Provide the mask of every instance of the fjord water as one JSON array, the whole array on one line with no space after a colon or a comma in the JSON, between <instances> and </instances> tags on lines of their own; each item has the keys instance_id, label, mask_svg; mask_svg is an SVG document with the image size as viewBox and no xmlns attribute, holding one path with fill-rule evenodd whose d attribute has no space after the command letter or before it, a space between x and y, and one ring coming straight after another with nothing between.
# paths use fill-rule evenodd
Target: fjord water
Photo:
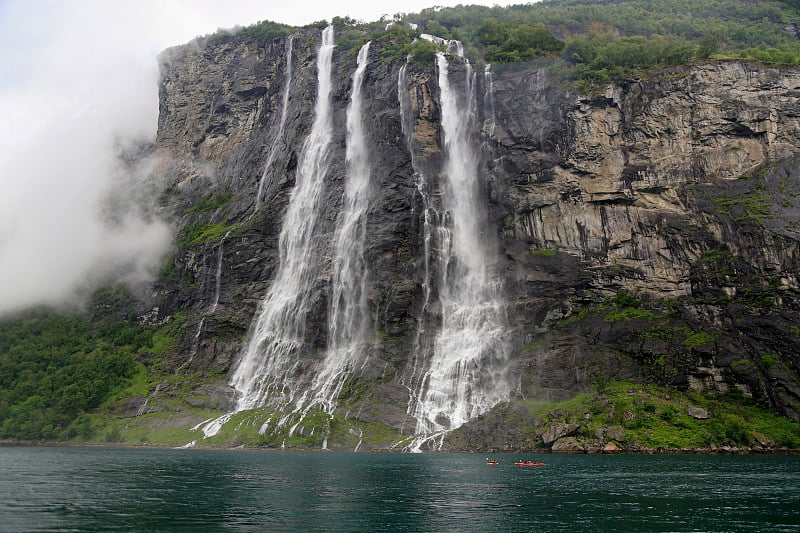
<instances>
[{"instance_id":1,"label":"fjord water","mask_svg":"<svg viewBox=\"0 0 800 533\"><path fill-rule=\"evenodd\" d=\"M495 456L500 466L486 467L482 454L393 454L359 453L24 447L0 447L0 528L4 531L374 531L797 531L800 525L800 456L601 456L595 455L537 456L546 462L545 467L523 468L511 464L518 456Z\"/></svg>"}]
</instances>

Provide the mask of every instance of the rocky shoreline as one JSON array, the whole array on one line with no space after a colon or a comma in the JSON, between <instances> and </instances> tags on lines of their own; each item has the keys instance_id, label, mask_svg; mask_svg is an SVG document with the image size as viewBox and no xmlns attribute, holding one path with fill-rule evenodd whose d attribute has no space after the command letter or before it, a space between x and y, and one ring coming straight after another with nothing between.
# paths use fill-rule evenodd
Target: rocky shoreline
<instances>
[{"instance_id":1,"label":"rocky shoreline","mask_svg":"<svg viewBox=\"0 0 800 533\"><path fill-rule=\"evenodd\" d=\"M422 453L509 454L528 453L545 454L602 454L625 455L800 455L800 450L783 446L769 447L758 446L748 447L724 446L712 446L696 448L649 448L638 446L625 447L592 445L581 449L548 449L544 448L524 449L503 449L491 447L484 449L451 449L439 451L427 451ZM244 446L230 447L209 445L175 446L164 444L104 443L94 442L33 441L27 440L1 439L0 447L39 447L147 449L178 449L276 451L320 451L344 453L353 450L337 449L320 450L316 448L300 447L282 448L258 446ZM393 448L370 448L360 450L361 453L407 453Z\"/></svg>"}]
</instances>

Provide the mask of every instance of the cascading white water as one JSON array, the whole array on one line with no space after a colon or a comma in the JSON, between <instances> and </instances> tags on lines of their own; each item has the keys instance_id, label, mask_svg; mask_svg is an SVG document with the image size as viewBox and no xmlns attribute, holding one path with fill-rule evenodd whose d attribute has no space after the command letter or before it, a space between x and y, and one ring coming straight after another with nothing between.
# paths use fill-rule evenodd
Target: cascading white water
<instances>
[{"instance_id":1,"label":"cascading white water","mask_svg":"<svg viewBox=\"0 0 800 533\"><path fill-rule=\"evenodd\" d=\"M447 48L448 53L452 53L460 57L464 58L464 50L463 43L458 40L449 40Z\"/></svg>"},{"instance_id":2,"label":"cascading white water","mask_svg":"<svg viewBox=\"0 0 800 533\"><path fill-rule=\"evenodd\" d=\"M227 231L217 246L217 257L215 275L215 287L214 296L211 304L202 315L192 340L190 356L188 360L178 367L175 371L176 376L185 368L191 365L199 350L200 338L206 321L206 317L216 313L220 298L222 275L222 268L224 252L224 243L231 231Z\"/></svg>"},{"instance_id":3,"label":"cascading white water","mask_svg":"<svg viewBox=\"0 0 800 533\"><path fill-rule=\"evenodd\" d=\"M322 42L317 57L318 85L314 122L302 148L296 174L296 184L289 202L279 240L280 263L274 280L261 306L243 353L230 381L237 394L236 412L269 404L281 409L293 402L298 391L296 372L300 363L297 351L304 343L306 319L310 306L311 291L319 272L319 244L314 239L321 209L323 181L328 169L333 127L331 100L332 81L331 77L334 42L333 26L328 26L322 33ZM234 413L230 413L202 427L206 436L215 435Z\"/></svg>"},{"instance_id":4,"label":"cascading white water","mask_svg":"<svg viewBox=\"0 0 800 533\"><path fill-rule=\"evenodd\" d=\"M215 275L215 289L214 298L211 306L208 311L208 314L213 314L215 313L219 303L221 288L222 268L224 252L224 243L231 231L227 231L220 241L217 252L217 261Z\"/></svg>"},{"instance_id":5,"label":"cascading white water","mask_svg":"<svg viewBox=\"0 0 800 533\"><path fill-rule=\"evenodd\" d=\"M313 399L308 406L318 405L329 414L333 414L337 399L347 376L366 362L367 349L369 345L370 319L367 303L367 282L368 270L364 255L367 215L370 193L370 163L364 128L363 105L363 83L368 61L370 42L366 42L359 51L356 70L353 75L351 99L346 112L347 131L346 140L346 159L347 171L342 209L337 224L334 240L334 251L328 320L328 346L326 356L312 386Z\"/></svg>"},{"instance_id":6,"label":"cascading white water","mask_svg":"<svg viewBox=\"0 0 800 533\"><path fill-rule=\"evenodd\" d=\"M450 40L429 34L421 33L420 38L434 43L445 49L447 53L455 55L464 58L464 50L463 43L458 40Z\"/></svg>"},{"instance_id":7,"label":"cascading white water","mask_svg":"<svg viewBox=\"0 0 800 533\"><path fill-rule=\"evenodd\" d=\"M440 51L437 61L445 157L442 201L444 213L440 230L438 265L439 296L442 308L442 327L435 339L430 365L422 381L412 413L417 420L416 432L430 437L458 427L489 409L508 397L510 390L506 374L508 355L505 310L498 283L492 277L492 265L487 239L487 214L480 194L479 173L480 161L471 134L475 102L471 68L466 62L466 95L460 96L450 83L448 60Z\"/></svg>"},{"instance_id":8,"label":"cascading white water","mask_svg":"<svg viewBox=\"0 0 800 533\"><path fill-rule=\"evenodd\" d=\"M322 43L317 57L318 88L314 122L302 149L296 177L296 185L288 206L279 240L280 263L276 277L262 306L244 355L232 378L232 384L239 393L238 410L251 408L262 404L269 394L277 394L284 397L286 404L295 394L292 377L297 364L296 349L303 344L310 293L317 270L318 259L313 240L314 232L318 222L323 181L328 168L329 150L332 137L331 74L333 44L333 27L329 26L322 32Z\"/></svg>"},{"instance_id":9,"label":"cascading white water","mask_svg":"<svg viewBox=\"0 0 800 533\"><path fill-rule=\"evenodd\" d=\"M427 359L432 350L426 328L432 291L431 251L434 244L434 232L439 230L439 214L434 206L427 176L420 168L417 153L418 148L414 136L414 121L408 86L407 69L408 64L401 66L398 77L398 97L401 115L401 126L411 158L415 184L422 203L423 278L421 284L423 292L423 300L417 316L417 324L409 360L402 381L409 391L409 397L407 409L411 414L419 400L416 395L425 372Z\"/></svg>"},{"instance_id":10,"label":"cascading white water","mask_svg":"<svg viewBox=\"0 0 800 533\"><path fill-rule=\"evenodd\" d=\"M493 78L491 70L491 64L486 64L484 70L484 85L485 89L484 96L484 107L487 111L487 116L484 130L489 137L493 137L495 133L496 121L494 95L494 87Z\"/></svg>"},{"instance_id":11,"label":"cascading white water","mask_svg":"<svg viewBox=\"0 0 800 533\"><path fill-rule=\"evenodd\" d=\"M285 79L282 97L282 103L281 114L279 120L278 130L271 146L259 183L254 206L253 215L257 212L260 205L266 178L271 169L278 151L278 147L283 138L287 118L287 114L293 71L292 57L293 49L293 35L287 37L286 50L286 68Z\"/></svg>"}]
</instances>

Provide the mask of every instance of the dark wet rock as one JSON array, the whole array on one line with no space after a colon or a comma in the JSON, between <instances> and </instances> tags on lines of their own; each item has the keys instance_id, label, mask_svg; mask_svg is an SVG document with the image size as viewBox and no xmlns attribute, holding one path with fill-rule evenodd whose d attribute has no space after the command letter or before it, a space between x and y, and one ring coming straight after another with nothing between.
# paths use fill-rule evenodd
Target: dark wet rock
<instances>
[{"instance_id":1,"label":"dark wet rock","mask_svg":"<svg viewBox=\"0 0 800 533\"><path fill-rule=\"evenodd\" d=\"M545 445L549 445L561 438L576 434L580 428L580 425L576 424L555 423L546 427L541 434L541 438Z\"/></svg>"},{"instance_id":2,"label":"dark wet rock","mask_svg":"<svg viewBox=\"0 0 800 533\"><path fill-rule=\"evenodd\" d=\"M688 415L696 419L709 419L710 416L707 410L703 408L690 406L685 409Z\"/></svg>"},{"instance_id":3,"label":"dark wet rock","mask_svg":"<svg viewBox=\"0 0 800 533\"><path fill-rule=\"evenodd\" d=\"M625 437L625 433L623 428L619 426L609 426L609 427L596 428L595 434L596 438L601 441L610 440L618 442L618 443L623 441Z\"/></svg>"},{"instance_id":4,"label":"dark wet rock","mask_svg":"<svg viewBox=\"0 0 800 533\"><path fill-rule=\"evenodd\" d=\"M561 437L552 444L551 451L558 453L577 453L585 451L584 447L580 443L575 437Z\"/></svg>"},{"instance_id":5,"label":"dark wet rock","mask_svg":"<svg viewBox=\"0 0 800 533\"><path fill-rule=\"evenodd\" d=\"M796 326L800 321L800 117L797 112L800 69L760 66L733 61L676 68L666 76L619 82L592 96L575 93L548 64L514 65L494 72L494 124L484 98L477 98L484 191L488 214L487 232L496 240L497 276L507 300L512 388L522 398L562 401L614 377L649 381L685 390L719 393L738 391L797 421L800 417L800 338ZM181 323L184 331L180 346L167 365L176 372L223 376L233 369L259 305L269 289L279 261L278 238L293 186L300 149L313 119L319 32L308 28L294 36L295 71L284 137L272 167L263 169L277 129L285 74L285 38L262 43L240 36L217 42L205 38L162 53L157 154L158 175L163 185L162 210L177 229L175 254L150 295L152 308L142 315L148 323ZM424 212L400 118L396 81L403 61L384 62L376 44L366 73L365 100L373 189L367 225L368 299L375 336L358 393L341 401L341 414L390 426L400 434L413 432L406 378L416 342L432 344L441 316L435 304L424 313ZM326 262L346 176L344 119L355 58L339 51L334 55L334 148L323 194L324 212L316 241ZM433 64L408 69L417 165L434 180L442 172L437 77ZM535 448L539 439L519 427L536 427L535 420L503 403L494 418L476 418L460 432L465 450L491 446L504 450ZM326 347L329 266L314 283L302 356L311 369ZM193 392L189 402L198 407L225 409L230 392L203 386ZM577 425L550 424L540 434L545 444L554 444L577 431ZM187 229L222 224L206 241L188 242ZM634 297L640 307L616 308L608 303L622 293ZM615 423L631 422L637 414L629 410L613 412ZM607 427L598 439L622 441L622 433ZM131 400L117 412L134 413L144 400ZM257 211L255 195L263 176L264 188ZM478 75L477 91L487 89Z\"/></svg>"}]
</instances>

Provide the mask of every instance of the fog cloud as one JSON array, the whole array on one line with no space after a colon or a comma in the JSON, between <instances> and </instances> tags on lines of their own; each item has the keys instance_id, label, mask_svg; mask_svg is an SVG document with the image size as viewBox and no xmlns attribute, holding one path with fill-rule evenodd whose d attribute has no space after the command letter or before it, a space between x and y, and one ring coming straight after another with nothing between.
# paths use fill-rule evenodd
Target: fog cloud
<instances>
[{"instance_id":1,"label":"fog cloud","mask_svg":"<svg viewBox=\"0 0 800 533\"><path fill-rule=\"evenodd\" d=\"M157 75L154 42L144 46L136 45L136 18L128 19L97 2L4 4L0 29L6 36L1 43L11 59L0 84L0 293L0 313L42 303L53 304L72 303L85 291L112 280L141 281L158 268L171 240L168 225L146 213L146 203L116 203L119 213L114 217L108 209L110 198L139 198L127 192L143 189L141 174L124 167L118 158L120 146L154 139L157 116Z\"/></svg>"},{"instance_id":2,"label":"fog cloud","mask_svg":"<svg viewBox=\"0 0 800 533\"><path fill-rule=\"evenodd\" d=\"M0 67L0 314L37 304L68 304L93 287L116 280L143 281L158 268L171 243L168 225L147 213L146 202L123 202L119 199L140 198L148 161L135 169L125 168L117 158L121 146L155 140L158 101L156 57L160 50L221 29L268 19L298 26L337 15L369 21L401 11L416 11L430 5L453 5L459 2L403 1L392 7L374 2L302 0L290 3L267 0L7 0L0 3L0 48L4 55Z\"/></svg>"}]
</instances>

